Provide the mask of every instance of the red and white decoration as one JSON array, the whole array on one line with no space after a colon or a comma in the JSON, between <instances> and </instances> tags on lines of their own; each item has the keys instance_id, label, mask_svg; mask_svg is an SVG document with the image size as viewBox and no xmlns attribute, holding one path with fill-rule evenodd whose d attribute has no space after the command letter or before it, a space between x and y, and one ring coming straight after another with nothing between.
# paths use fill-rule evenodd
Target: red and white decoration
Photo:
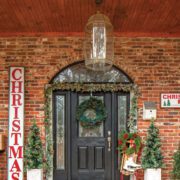
<instances>
[{"instance_id":1,"label":"red and white decoration","mask_svg":"<svg viewBox=\"0 0 180 180\"><path fill-rule=\"evenodd\" d=\"M8 138L9 136L8 143L8 180L22 180L23 178L23 154L24 134L24 68L22 67L10 67L10 71L9 92L9 133Z\"/></svg>"},{"instance_id":2,"label":"red and white decoration","mask_svg":"<svg viewBox=\"0 0 180 180\"><path fill-rule=\"evenodd\" d=\"M161 107L166 108L180 108L180 93L162 93L161 96Z\"/></svg>"}]
</instances>

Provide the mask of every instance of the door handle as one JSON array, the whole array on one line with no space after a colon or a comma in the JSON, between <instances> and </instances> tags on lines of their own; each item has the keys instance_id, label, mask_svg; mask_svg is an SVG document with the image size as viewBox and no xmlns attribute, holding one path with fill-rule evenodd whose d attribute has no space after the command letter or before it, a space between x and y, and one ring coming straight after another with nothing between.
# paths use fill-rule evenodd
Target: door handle
<instances>
[{"instance_id":1,"label":"door handle","mask_svg":"<svg viewBox=\"0 0 180 180\"><path fill-rule=\"evenodd\" d=\"M108 145L108 151L111 151L111 142L112 144L111 139L111 131L108 131L108 135L107 139Z\"/></svg>"}]
</instances>

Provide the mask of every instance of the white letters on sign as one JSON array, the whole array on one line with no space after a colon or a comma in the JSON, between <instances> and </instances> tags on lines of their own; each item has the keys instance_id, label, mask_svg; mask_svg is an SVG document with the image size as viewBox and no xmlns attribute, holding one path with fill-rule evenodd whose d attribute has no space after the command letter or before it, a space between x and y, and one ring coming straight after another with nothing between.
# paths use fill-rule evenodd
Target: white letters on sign
<instances>
[{"instance_id":1,"label":"white letters on sign","mask_svg":"<svg viewBox=\"0 0 180 180\"><path fill-rule=\"evenodd\" d=\"M161 96L161 107L166 108L180 108L180 93L162 93Z\"/></svg>"},{"instance_id":2,"label":"white letters on sign","mask_svg":"<svg viewBox=\"0 0 180 180\"><path fill-rule=\"evenodd\" d=\"M10 67L10 71L9 92L9 124L8 145L8 180L22 180L23 178L23 154L24 134L24 68L22 67Z\"/></svg>"}]
</instances>

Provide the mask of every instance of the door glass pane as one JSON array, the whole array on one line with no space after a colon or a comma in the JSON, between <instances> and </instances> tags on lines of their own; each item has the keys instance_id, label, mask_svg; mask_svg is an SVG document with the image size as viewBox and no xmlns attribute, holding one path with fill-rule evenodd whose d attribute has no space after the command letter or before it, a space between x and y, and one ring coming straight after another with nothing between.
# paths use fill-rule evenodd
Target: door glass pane
<instances>
[{"instance_id":1,"label":"door glass pane","mask_svg":"<svg viewBox=\"0 0 180 180\"><path fill-rule=\"evenodd\" d=\"M100 126L93 129L88 129L81 126L81 123L79 123L79 137L103 137L104 135L104 130L103 132L104 128L104 124L102 121L102 124ZM91 97L89 96L79 96L79 104L86 100L87 100ZM95 97L98 99L102 100L104 102L103 96L92 96Z\"/></svg>"},{"instance_id":2,"label":"door glass pane","mask_svg":"<svg viewBox=\"0 0 180 180\"><path fill-rule=\"evenodd\" d=\"M56 96L56 129L57 127L56 132L56 168L59 169L64 169L65 167L65 97L61 95L57 95L59 96Z\"/></svg>"},{"instance_id":3,"label":"door glass pane","mask_svg":"<svg viewBox=\"0 0 180 180\"><path fill-rule=\"evenodd\" d=\"M118 132L119 132L124 129L125 131L126 127L127 111L127 100L126 96L118 96Z\"/></svg>"},{"instance_id":4,"label":"door glass pane","mask_svg":"<svg viewBox=\"0 0 180 180\"><path fill-rule=\"evenodd\" d=\"M127 100L126 96L118 96L118 133L121 133L119 132L126 129L127 110ZM118 154L118 167L122 166L121 165L120 163L121 161L121 156L119 152Z\"/></svg>"}]
</instances>

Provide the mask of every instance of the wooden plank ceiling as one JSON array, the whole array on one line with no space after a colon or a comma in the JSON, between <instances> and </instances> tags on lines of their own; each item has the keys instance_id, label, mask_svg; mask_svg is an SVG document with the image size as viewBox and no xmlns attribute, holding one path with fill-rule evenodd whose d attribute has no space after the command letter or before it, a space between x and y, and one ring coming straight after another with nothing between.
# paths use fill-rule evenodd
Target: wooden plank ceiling
<instances>
[{"instance_id":1,"label":"wooden plank ceiling","mask_svg":"<svg viewBox=\"0 0 180 180\"><path fill-rule=\"evenodd\" d=\"M155 35L159 36L163 35L172 36L180 36L180 0L103 0L100 5L96 5L94 0L0 0L0 35L6 35L22 33L22 34L35 33L73 33L71 34L81 33L84 31L84 27L89 17L98 10L109 17L114 27L115 32L120 35L127 34L142 35L140 34L151 35Z\"/></svg>"}]
</instances>

